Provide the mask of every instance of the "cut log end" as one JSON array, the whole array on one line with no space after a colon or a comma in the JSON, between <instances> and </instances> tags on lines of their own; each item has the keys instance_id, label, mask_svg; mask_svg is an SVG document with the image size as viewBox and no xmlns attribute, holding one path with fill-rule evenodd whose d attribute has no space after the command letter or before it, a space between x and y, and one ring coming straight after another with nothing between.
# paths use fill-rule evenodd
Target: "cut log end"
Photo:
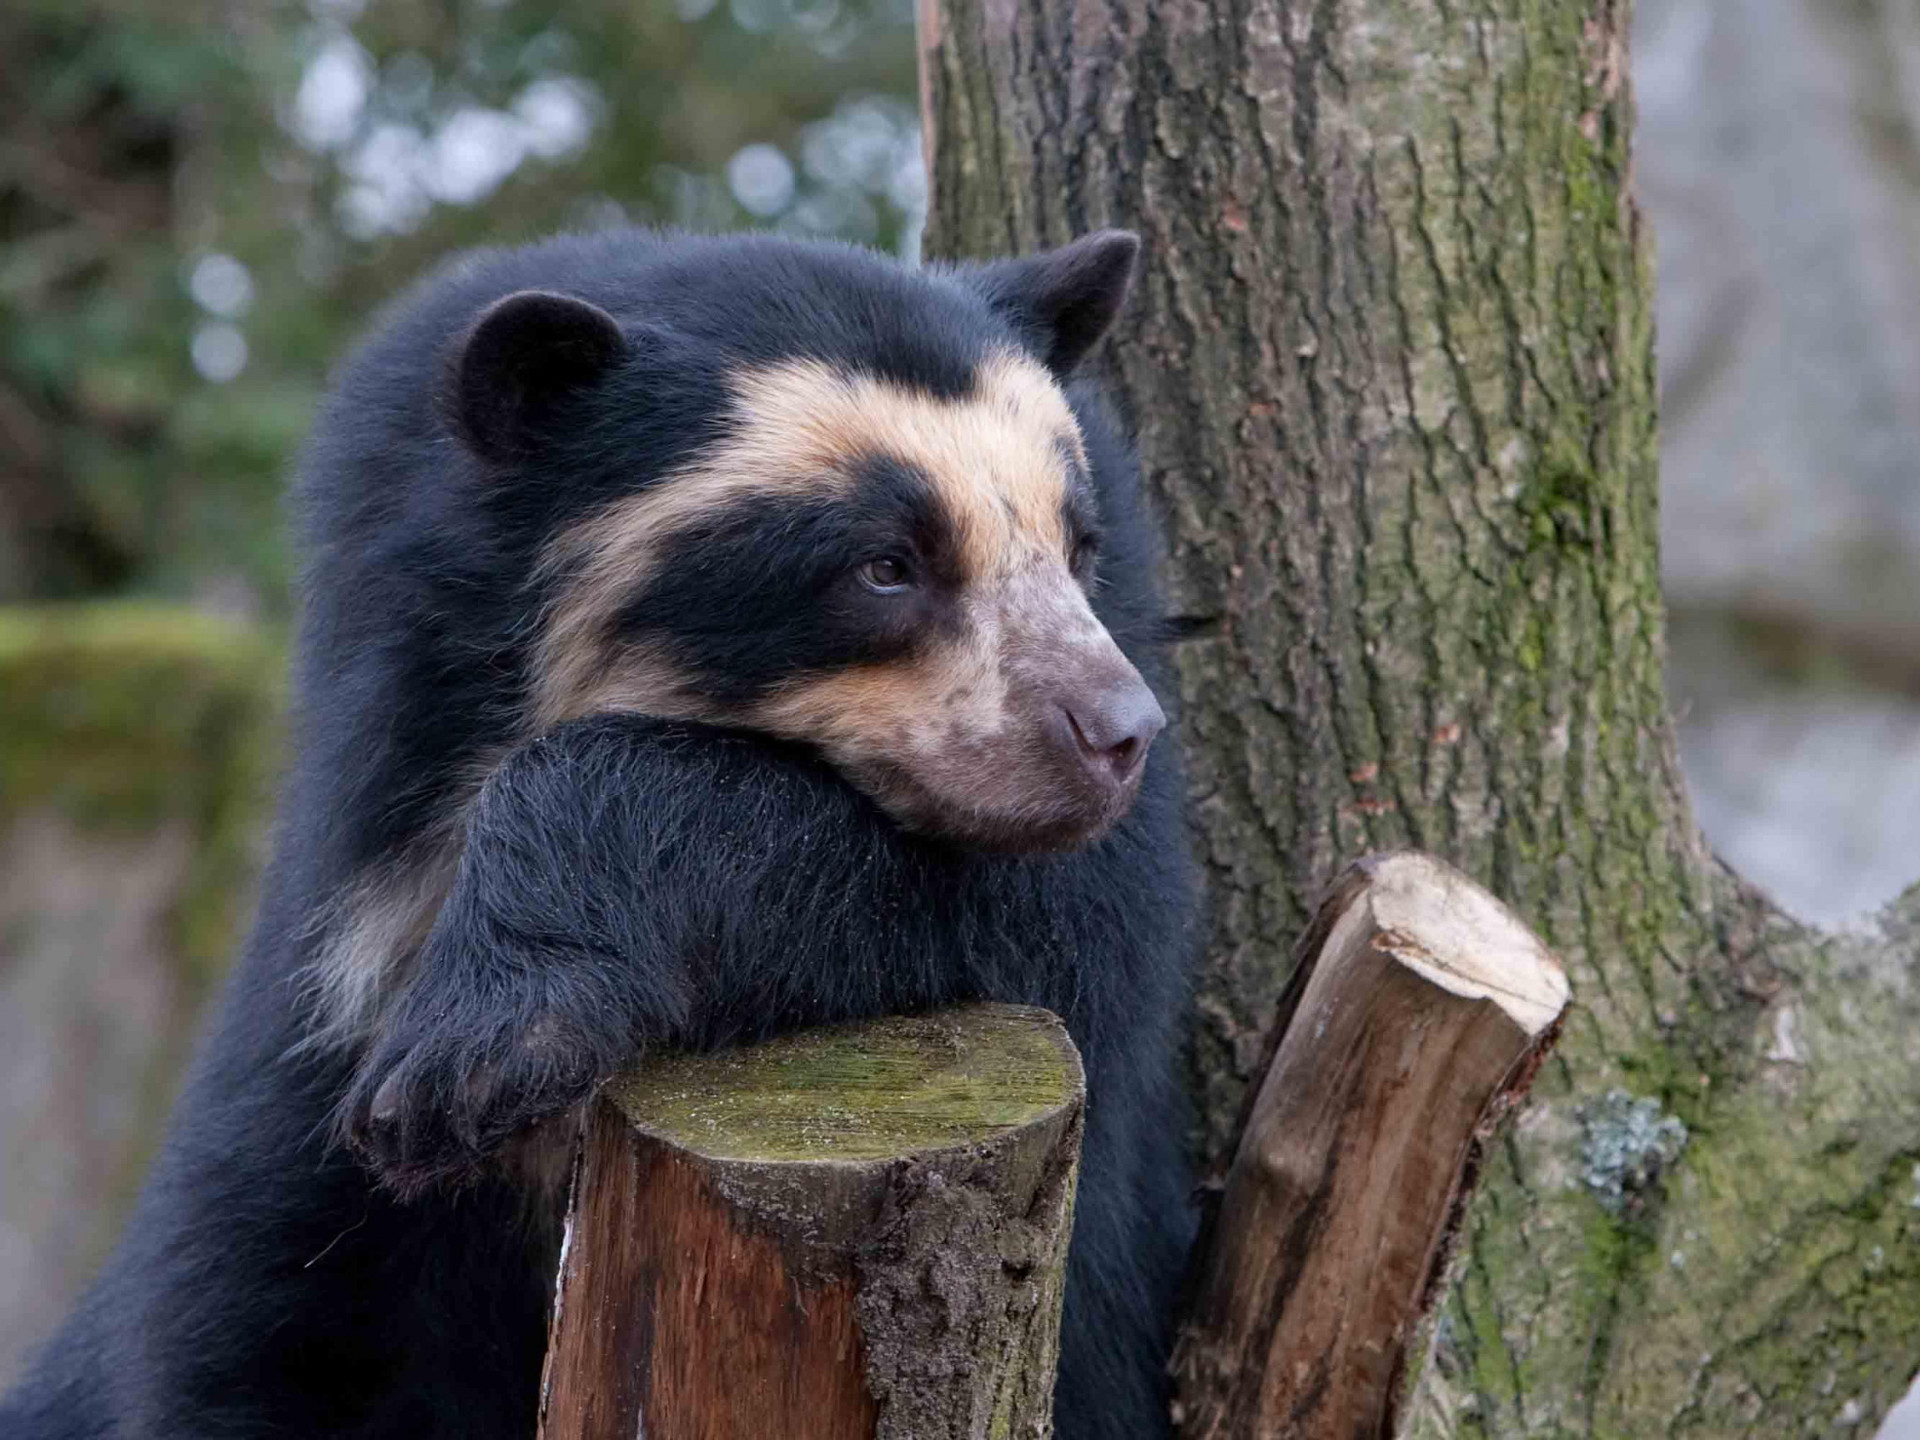
<instances>
[{"instance_id":1,"label":"cut log end","mask_svg":"<svg viewBox=\"0 0 1920 1440\"><path fill-rule=\"evenodd\" d=\"M1403 852L1365 859L1353 867L1365 883L1338 923L1349 927L1371 925L1379 948L1425 979L1461 998L1494 1002L1528 1037L1538 1037L1561 1016L1572 993L1564 970L1535 934L1501 902L1460 872L1427 854Z\"/></svg>"},{"instance_id":2,"label":"cut log end","mask_svg":"<svg viewBox=\"0 0 1920 1440\"><path fill-rule=\"evenodd\" d=\"M1431 1305L1490 1126L1525 1092L1556 1032L1570 993L1563 968L1519 920L1471 880L1427 855L1397 854L1363 860L1339 877L1304 938L1272 1032L1266 1073L1252 1090L1237 1151L1196 1253L1187 1316L1173 1361L1185 1440L1240 1437L1392 1436L1410 1342Z\"/></svg>"},{"instance_id":3,"label":"cut log end","mask_svg":"<svg viewBox=\"0 0 1920 1440\"><path fill-rule=\"evenodd\" d=\"M1078 1057L1058 1020L1044 1010L1008 1005L982 1005L914 1017L898 1017L809 1031L715 1054L664 1054L608 1084L604 1093L637 1127L676 1147L710 1159L813 1164L881 1159L961 1145L1034 1123L1082 1094Z\"/></svg>"},{"instance_id":4,"label":"cut log end","mask_svg":"<svg viewBox=\"0 0 1920 1440\"><path fill-rule=\"evenodd\" d=\"M643 1433L655 1440L883 1440L1050 1433L1051 1391L1085 1088L1078 1057L1057 1018L1029 1007L982 1005L930 1015L834 1027L717 1054L659 1056L608 1086L589 1113L558 1282L542 1404L541 1440L587 1440Z\"/></svg>"}]
</instances>

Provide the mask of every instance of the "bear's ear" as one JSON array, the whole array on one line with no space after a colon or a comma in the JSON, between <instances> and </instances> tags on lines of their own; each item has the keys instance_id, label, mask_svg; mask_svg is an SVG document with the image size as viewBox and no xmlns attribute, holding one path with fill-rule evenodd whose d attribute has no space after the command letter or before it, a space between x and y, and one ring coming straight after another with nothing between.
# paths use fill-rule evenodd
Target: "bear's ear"
<instances>
[{"instance_id":1,"label":"bear's ear","mask_svg":"<svg viewBox=\"0 0 1920 1440\"><path fill-rule=\"evenodd\" d=\"M527 455L546 434L564 399L597 379L626 353L627 342L615 318L589 302L552 292L528 290L505 296L482 313L460 344L452 369L450 398L453 421L471 446L491 459L511 459Z\"/></svg>"},{"instance_id":2,"label":"bear's ear","mask_svg":"<svg viewBox=\"0 0 1920 1440\"><path fill-rule=\"evenodd\" d=\"M1128 293L1140 245L1139 237L1131 231L1105 229L1035 256L987 264L964 271L963 276L1033 343L1050 370L1065 379L1109 330Z\"/></svg>"}]
</instances>

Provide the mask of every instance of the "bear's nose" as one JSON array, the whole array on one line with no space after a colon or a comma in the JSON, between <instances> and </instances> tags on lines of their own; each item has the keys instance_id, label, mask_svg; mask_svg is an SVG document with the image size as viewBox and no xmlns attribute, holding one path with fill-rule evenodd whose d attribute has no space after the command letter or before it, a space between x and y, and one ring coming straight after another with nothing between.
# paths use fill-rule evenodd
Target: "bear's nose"
<instances>
[{"instance_id":1,"label":"bear's nose","mask_svg":"<svg viewBox=\"0 0 1920 1440\"><path fill-rule=\"evenodd\" d=\"M1088 695L1076 697L1063 706L1078 749L1087 764L1119 787L1128 784L1138 775L1152 741L1165 728L1166 716L1151 690L1137 678Z\"/></svg>"}]
</instances>

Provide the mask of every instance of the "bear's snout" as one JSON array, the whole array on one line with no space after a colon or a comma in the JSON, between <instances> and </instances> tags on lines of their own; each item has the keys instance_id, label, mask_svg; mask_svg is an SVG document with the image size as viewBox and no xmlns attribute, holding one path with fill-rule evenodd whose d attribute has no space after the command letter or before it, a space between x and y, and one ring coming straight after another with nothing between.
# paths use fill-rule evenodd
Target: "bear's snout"
<instances>
[{"instance_id":1,"label":"bear's snout","mask_svg":"<svg viewBox=\"0 0 1920 1440\"><path fill-rule=\"evenodd\" d=\"M1062 698L1056 705L1055 743L1072 756L1093 786L1118 793L1132 787L1140 778L1148 748L1166 725L1166 715L1151 691L1136 674L1102 685L1084 687Z\"/></svg>"}]
</instances>

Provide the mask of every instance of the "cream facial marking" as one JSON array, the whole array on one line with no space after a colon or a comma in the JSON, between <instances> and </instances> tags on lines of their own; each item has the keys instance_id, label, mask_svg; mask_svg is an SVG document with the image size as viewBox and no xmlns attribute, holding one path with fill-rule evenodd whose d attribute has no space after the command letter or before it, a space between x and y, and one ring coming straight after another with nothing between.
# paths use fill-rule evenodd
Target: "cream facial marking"
<instances>
[{"instance_id":1,"label":"cream facial marking","mask_svg":"<svg viewBox=\"0 0 1920 1440\"><path fill-rule=\"evenodd\" d=\"M727 436L678 472L662 477L643 493L615 502L557 538L542 560L543 572L567 577L542 635L530 723L536 731L584 714L615 710L686 719L710 718L695 677L680 676L663 654L627 645L612 633L612 619L641 587L672 537L745 499L767 496L831 496L851 493L859 459L880 454L912 466L928 478L952 524L969 590L983 589L1038 561L1066 554L1064 507L1072 472L1086 470L1084 442L1066 398L1044 367L1009 350L983 361L970 394L949 400L871 376L846 373L818 360L799 360L736 375Z\"/></svg>"}]
</instances>

